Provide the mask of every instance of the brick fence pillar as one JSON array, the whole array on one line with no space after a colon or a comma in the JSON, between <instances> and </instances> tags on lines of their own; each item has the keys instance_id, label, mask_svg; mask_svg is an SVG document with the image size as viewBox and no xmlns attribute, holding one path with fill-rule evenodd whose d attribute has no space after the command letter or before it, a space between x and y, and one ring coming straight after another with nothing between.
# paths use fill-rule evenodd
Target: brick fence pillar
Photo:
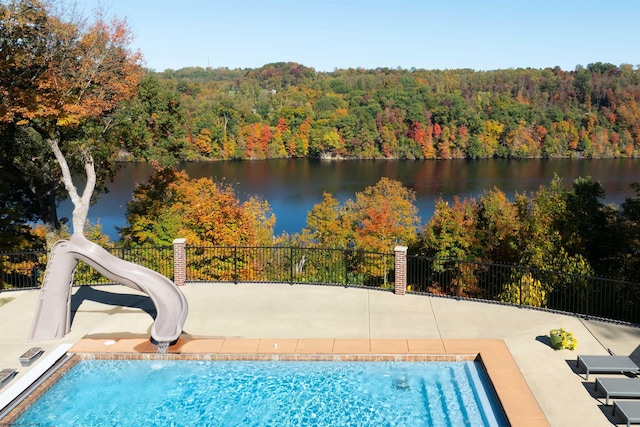
<instances>
[{"instance_id":1,"label":"brick fence pillar","mask_svg":"<svg viewBox=\"0 0 640 427\"><path fill-rule=\"evenodd\" d=\"M174 272L174 283L178 286L182 286L185 284L186 276L186 238L176 238L173 242L173 250Z\"/></svg>"},{"instance_id":2,"label":"brick fence pillar","mask_svg":"<svg viewBox=\"0 0 640 427\"><path fill-rule=\"evenodd\" d=\"M407 286L407 252L408 248L405 246L397 246L394 248L395 260L395 295L405 295Z\"/></svg>"}]
</instances>

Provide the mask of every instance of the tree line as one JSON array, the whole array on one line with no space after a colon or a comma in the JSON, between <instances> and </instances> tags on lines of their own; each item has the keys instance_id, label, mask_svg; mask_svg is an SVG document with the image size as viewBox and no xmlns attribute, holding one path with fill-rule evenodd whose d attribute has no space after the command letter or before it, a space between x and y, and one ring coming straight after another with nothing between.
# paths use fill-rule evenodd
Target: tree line
<instances>
[{"instance_id":1,"label":"tree line","mask_svg":"<svg viewBox=\"0 0 640 427\"><path fill-rule=\"evenodd\" d=\"M157 175L147 184L137 188L127 210L127 226L123 228L121 245L132 247L144 245L170 246L175 236L185 236L192 246L290 246L344 249L365 252L391 253L396 245L407 245L411 255L499 264L520 265L568 274L596 276L635 281L640 264L636 255L640 250L640 184L633 184L636 196L627 198L621 206L602 203L606 193L600 183L587 177L576 179L568 191L558 176L531 194L516 194L512 201L497 187L476 198L437 201L434 214L424 225L420 223L415 203L415 192L398 181L383 177L380 181L341 203L330 193L325 193L323 199L308 212L305 228L298 233L274 236L273 229L275 218L267 202L254 196L242 204L231 185L213 182L210 178L191 179L183 172L166 175Z\"/></svg>"},{"instance_id":2,"label":"tree line","mask_svg":"<svg viewBox=\"0 0 640 427\"><path fill-rule=\"evenodd\" d=\"M634 157L640 155L640 70L628 64L593 63L567 71L558 68L479 71L466 69L444 70L402 69L350 69L321 72L297 63L274 63L255 69L218 69L188 68L149 74L142 84L156 93L159 89L167 101L152 121L154 126L171 124L167 137L180 146L180 160L218 160L310 157L374 159L529 158L593 158Z\"/></svg>"}]
</instances>

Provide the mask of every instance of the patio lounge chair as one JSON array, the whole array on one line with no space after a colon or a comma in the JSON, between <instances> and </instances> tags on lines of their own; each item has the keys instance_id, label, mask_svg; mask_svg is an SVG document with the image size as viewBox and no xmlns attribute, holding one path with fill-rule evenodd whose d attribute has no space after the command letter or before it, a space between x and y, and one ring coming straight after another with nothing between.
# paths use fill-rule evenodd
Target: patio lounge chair
<instances>
[{"instance_id":1,"label":"patio lounge chair","mask_svg":"<svg viewBox=\"0 0 640 427\"><path fill-rule=\"evenodd\" d=\"M616 356L602 355L591 356L579 355L577 359L577 367L579 371L582 365L586 372L586 380L589 380L589 373L612 373L635 372L640 370L640 367L627 356Z\"/></svg>"},{"instance_id":2,"label":"patio lounge chair","mask_svg":"<svg viewBox=\"0 0 640 427\"><path fill-rule=\"evenodd\" d=\"M595 384L595 390L602 389L605 393L606 401L606 405L609 405L609 399L612 397L640 398L640 378L597 378Z\"/></svg>"},{"instance_id":3,"label":"patio lounge chair","mask_svg":"<svg viewBox=\"0 0 640 427\"><path fill-rule=\"evenodd\" d=\"M613 414L619 413L626 422L628 427L633 423L634 424L640 423L640 401L616 401L614 403Z\"/></svg>"}]
</instances>

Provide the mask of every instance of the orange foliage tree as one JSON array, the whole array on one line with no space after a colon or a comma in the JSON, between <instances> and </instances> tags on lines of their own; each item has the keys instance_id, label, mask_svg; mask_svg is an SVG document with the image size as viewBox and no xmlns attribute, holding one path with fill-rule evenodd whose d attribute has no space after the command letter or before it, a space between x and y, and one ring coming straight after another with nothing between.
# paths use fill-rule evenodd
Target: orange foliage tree
<instances>
[{"instance_id":1,"label":"orange foliage tree","mask_svg":"<svg viewBox=\"0 0 640 427\"><path fill-rule=\"evenodd\" d=\"M170 245L177 236L186 238L189 245L199 248L190 261L190 265L194 269L190 278L195 280L199 277L216 278L220 280L231 280L228 264L232 262L233 247L268 245L272 243L275 219L267 202L251 197L244 203L239 202L234 187L228 184L213 182L210 178L190 179L184 171L178 172L167 169L153 176L148 183L137 188L134 193L134 198L127 206L127 217L128 225L122 229L123 243L132 246L143 244L161 246ZM238 257L238 266L244 277L252 277L260 268L250 255ZM208 251L206 247L225 247L225 251Z\"/></svg>"},{"instance_id":2,"label":"orange foliage tree","mask_svg":"<svg viewBox=\"0 0 640 427\"><path fill-rule=\"evenodd\" d=\"M252 246L269 244L272 239L275 217L271 214L269 204L252 196L243 204L237 197L234 187L230 184L216 183L208 178L190 179L184 170L179 172L167 169L154 175L147 184L137 187L132 200L127 207L127 226L123 228L123 238L125 243L130 245L141 244L168 245L178 236L186 238L191 246Z\"/></svg>"},{"instance_id":3,"label":"orange foliage tree","mask_svg":"<svg viewBox=\"0 0 640 427\"><path fill-rule=\"evenodd\" d=\"M401 182L384 177L375 185L368 187L364 191L356 193L356 201L348 200L344 205L351 219L356 235L355 243L357 247L367 251L384 252L391 252L396 244L406 245L414 240L419 223L418 211L414 204L415 200L415 192L403 186Z\"/></svg>"},{"instance_id":4,"label":"orange foliage tree","mask_svg":"<svg viewBox=\"0 0 640 427\"><path fill-rule=\"evenodd\" d=\"M419 219L415 205L415 193L411 190L403 187L401 182L384 177L374 186L367 187L364 191L356 193L355 200L349 199L342 205L329 193L324 193L324 199L311 210L307 218L307 225L303 231L301 239L304 243L315 246L351 249L361 256L366 256L365 252L391 253L396 245L407 245L415 239L419 223ZM392 267L392 256L388 259L376 257L374 261L360 264L358 273L373 277L382 277L386 284L387 273Z\"/></svg>"},{"instance_id":5,"label":"orange foliage tree","mask_svg":"<svg viewBox=\"0 0 640 427\"><path fill-rule=\"evenodd\" d=\"M20 128L27 128L37 134L31 139L44 141L45 151L31 154L56 159L59 169L51 171L49 191L55 192L61 179L74 205L73 218L74 233L82 233L96 181L105 179L113 169L113 161L119 147L115 144L109 145L104 137L113 122L112 114L120 102L135 95L136 88L143 71L140 65L141 56L127 49L132 38L125 21L116 19L107 21L99 12L92 22L55 12L51 4L41 0L13 0L0 5L0 122ZM58 225L54 209L43 207L43 212L49 212L42 217L50 238ZM82 171L86 174L86 184L81 196L72 181L72 173Z\"/></svg>"},{"instance_id":6,"label":"orange foliage tree","mask_svg":"<svg viewBox=\"0 0 640 427\"><path fill-rule=\"evenodd\" d=\"M433 127L429 125L425 129L421 122L414 122L411 127L409 131L409 137L420 146L421 151L425 159L434 159L436 155L435 149L433 145Z\"/></svg>"}]
</instances>

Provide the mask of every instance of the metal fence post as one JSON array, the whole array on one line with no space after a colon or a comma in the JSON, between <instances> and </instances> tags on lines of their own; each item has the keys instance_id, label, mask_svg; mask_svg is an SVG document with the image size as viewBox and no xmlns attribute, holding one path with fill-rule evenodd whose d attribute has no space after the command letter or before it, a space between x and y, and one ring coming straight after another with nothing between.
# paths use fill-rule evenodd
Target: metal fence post
<instances>
[{"instance_id":1,"label":"metal fence post","mask_svg":"<svg viewBox=\"0 0 640 427\"><path fill-rule=\"evenodd\" d=\"M348 258L349 250L348 248L344 250L344 257L343 255L344 260L345 272L345 276L344 283L345 287L348 287L348 277L349 267L349 263Z\"/></svg>"},{"instance_id":2,"label":"metal fence post","mask_svg":"<svg viewBox=\"0 0 640 427\"><path fill-rule=\"evenodd\" d=\"M456 270L457 281L456 282L457 287L456 298L460 300L461 294L462 284L462 280L461 275L462 277L461 267L460 263L461 264L460 260L455 260Z\"/></svg>"},{"instance_id":3,"label":"metal fence post","mask_svg":"<svg viewBox=\"0 0 640 427\"><path fill-rule=\"evenodd\" d=\"M293 285L294 271L294 260L293 247L291 246L289 247L290 259L290 277L289 281L290 285Z\"/></svg>"},{"instance_id":4,"label":"metal fence post","mask_svg":"<svg viewBox=\"0 0 640 427\"><path fill-rule=\"evenodd\" d=\"M236 284L238 283L237 264L237 246L234 246L234 284Z\"/></svg>"},{"instance_id":5,"label":"metal fence post","mask_svg":"<svg viewBox=\"0 0 640 427\"><path fill-rule=\"evenodd\" d=\"M349 276L350 258L353 260L355 253L355 242L351 241L347 245L344 251L345 278L344 283L345 287L349 287Z\"/></svg>"},{"instance_id":6,"label":"metal fence post","mask_svg":"<svg viewBox=\"0 0 640 427\"><path fill-rule=\"evenodd\" d=\"M524 293L523 284L523 279L525 276L525 274L522 274L518 276L520 276L519 283L519 291L520 289L519 296L519 305L522 306L523 304L523 291ZM522 272L522 268L518 268L518 270L521 270L520 272Z\"/></svg>"},{"instance_id":7,"label":"metal fence post","mask_svg":"<svg viewBox=\"0 0 640 427\"><path fill-rule=\"evenodd\" d=\"M590 287L591 279L587 278L585 282L585 311L586 319L589 319L590 315L589 310L589 301Z\"/></svg>"}]
</instances>

